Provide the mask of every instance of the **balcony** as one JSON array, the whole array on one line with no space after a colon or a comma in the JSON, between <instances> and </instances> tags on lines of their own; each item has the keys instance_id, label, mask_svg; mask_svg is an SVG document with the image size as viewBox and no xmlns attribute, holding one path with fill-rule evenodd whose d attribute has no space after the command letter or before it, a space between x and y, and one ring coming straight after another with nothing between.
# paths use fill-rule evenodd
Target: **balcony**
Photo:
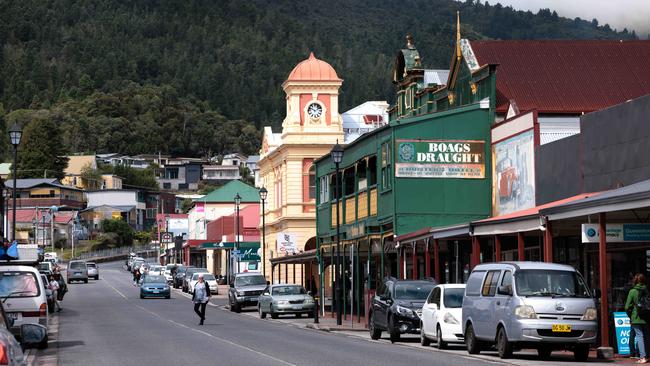
<instances>
[{"instance_id":1,"label":"balcony","mask_svg":"<svg viewBox=\"0 0 650 366\"><path fill-rule=\"evenodd\" d=\"M348 224L354 223L356 220L356 199L355 195L351 195L346 197L345 202L345 223Z\"/></svg>"},{"instance_id":2,"label":"balcony","mask_svg":"<svg viewBox=\"0 0 650 366\"><path fill-rule=\"evenodd\" d=\"M370 211L369 215L372 216L376 216L377 214L377 190L376 186L370 190Z\"/></svg>"},{"instance_id":3,"label":"balcony","mask_svg":"<svg viewBox=\"0 0 650 366\"><path fill-rule=\"evenodd\" d=\"M336 213L337 215L336 205L333 201L331 204L332 205L331 212L331 226L332 228L336 227ZM339 200L338 204L339 210L339 224L341 224L342 223L343 213L341 202Z\"/></svg>"},{"instance_id":4,"label":"balcony","mask_svg":"<svg viewBox=\"0 0 650 366\"><path fill-rule=\"evenodd\" d=\"M358 198L358 205L357 210L358 219L361 220L369 216L368 207L368 191L364 191L359 193Z\"/></svg>"}]
</instances>

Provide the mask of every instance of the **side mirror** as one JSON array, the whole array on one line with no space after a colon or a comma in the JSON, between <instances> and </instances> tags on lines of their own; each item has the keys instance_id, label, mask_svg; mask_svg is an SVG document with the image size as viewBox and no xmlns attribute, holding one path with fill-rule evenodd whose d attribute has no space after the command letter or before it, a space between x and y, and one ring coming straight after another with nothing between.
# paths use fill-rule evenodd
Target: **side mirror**
<instances>
[{"instance_id":1,"label":"side mirror","mask_svg":"<svg viewBox=\"0 0 650 366\"><path fill-rule=\"evenodd\" d=\"M269 292L265 292L261 295L267 295L267 296L271 294Z\"/></svg>"},{"instance_id":2,"label":"side mirror","mask_svg":"<svg viewBox=\"0 0 650 366\"><path fill-rule=\"evenodd\" d=\"M267 280L266 283L267 286L271 284L270 281Z\"/></svg>"},{"instance_id":3,"label":"side mirror","mask_svg":"<svg viewBox=\"0 0 650 366\"><path fill-rule=\"evenodd\" d=\"M307 291L307 294L311 296L312 295L312 291Z\"/></svg>"},{"instance_id":4,"label":"side mirror","mask_svg":"<svg viewBox=\"0 0 650 366\"><path fill-rule=\"evenodd\" d=\"M385 301L390 300L390 297L386 295L379 295L379 299L382 301Z\"/></svg>"},{"instance_id":5,"label":"side mirror","mask_svg":"<svg viewBox=\"0 0 650 366\"><path fill-rule=\"evenodd\" d=\"M497 290L499 294L504 295L511 296L513 295L512 286L510 285L506 285L504 286L499 286Z\"/></svg>"},{"instance_id":6,"label":"side mirror","mask_svg":"<svg viewBox=\"0 0 650 366\"><path fill-rule=\"evenodd\" d=\"M22 324L20 329L22 345L26 348L31 348L35 347L44 348L43 342L47 339L47 328L41 325L37 324Z\"/></svg>"}]
</instances>

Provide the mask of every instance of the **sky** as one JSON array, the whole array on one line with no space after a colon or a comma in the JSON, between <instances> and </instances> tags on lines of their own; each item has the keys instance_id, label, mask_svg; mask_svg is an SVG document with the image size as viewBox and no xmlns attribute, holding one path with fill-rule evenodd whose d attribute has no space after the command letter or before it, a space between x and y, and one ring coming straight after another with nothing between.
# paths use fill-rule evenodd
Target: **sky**
<instances>
[{"instance_id":1,"label":"sky","mask_svg":"<svg viewBox=\"0 0 650 366\"><path fill-rule=\"evenodd\" d=\"M492 4L499 2L503 5L509 5L518 10L529 10L536 12L541 8L548 8L555 11L561 16L569 18L579 17L586 20L597 19L600 25L608 24L619 31L626 27L629 30L635 30L640 39L646 39L650 33L650 0L495 0L491 1L487 0Z\"/></svg>"}]
</instances>

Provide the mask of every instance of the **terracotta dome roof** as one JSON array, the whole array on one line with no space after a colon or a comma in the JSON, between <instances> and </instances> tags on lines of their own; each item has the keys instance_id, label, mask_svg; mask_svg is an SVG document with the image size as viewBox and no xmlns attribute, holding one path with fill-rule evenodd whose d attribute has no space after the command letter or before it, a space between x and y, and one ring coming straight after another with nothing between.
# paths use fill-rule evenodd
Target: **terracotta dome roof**
<instances>
[{"instance_id":1,"label":"terracotta dome roof","mask_svg":"<svg viewBox=\"0 0 650 366\"><path fill-rule=\"evenodd\" d=\"M324 61L317 59L311 51L309 58L299 63L290 73L287 81L340 81L336 72L330 64Z\"/></svg>"}]
</instances>

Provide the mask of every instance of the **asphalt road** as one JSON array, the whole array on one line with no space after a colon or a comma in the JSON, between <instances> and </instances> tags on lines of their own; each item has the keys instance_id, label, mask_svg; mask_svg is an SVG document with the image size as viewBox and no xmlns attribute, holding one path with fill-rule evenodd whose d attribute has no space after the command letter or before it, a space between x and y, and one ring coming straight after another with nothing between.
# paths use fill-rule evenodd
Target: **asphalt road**
<instances>
[{"instance_id":1,"label":"asphalt road","mask_svg":"<svg viewBox=\"0 0 650 366\"><path fill-rule=\"evenodd\" d=\"M206 324L200 327L191 300L173 291L171 300L139 299L138 289L131 284L129 274L121 268L122 263L101 264L99 281L69 285L69 291L62 304L63 310L60 314L59 343L59 365L66 365L191 365L359 365L486 365L495 363L462 356L388 345L354 337L306 329L229 312L216 305L208 306Z\"/></svg>"}]
</instances>

